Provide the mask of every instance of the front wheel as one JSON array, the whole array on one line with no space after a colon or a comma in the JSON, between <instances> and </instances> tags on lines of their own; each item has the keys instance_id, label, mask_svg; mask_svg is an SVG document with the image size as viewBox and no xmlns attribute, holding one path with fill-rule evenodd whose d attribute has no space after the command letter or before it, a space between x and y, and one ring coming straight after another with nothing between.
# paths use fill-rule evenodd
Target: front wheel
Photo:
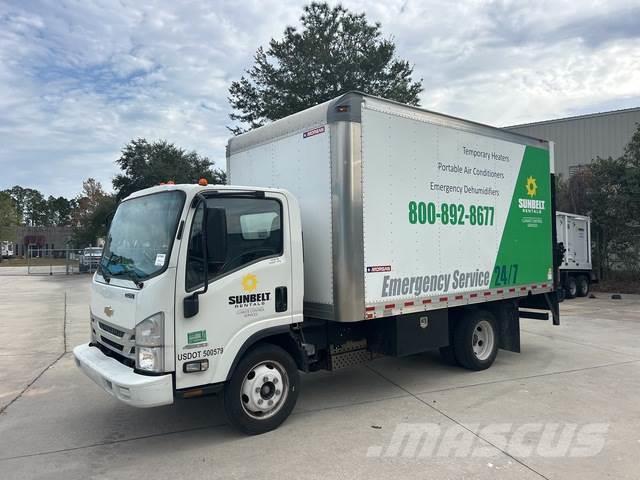
<instances>
[{"instance_id":1,"label":"front wheel","mask_svg":"<svg viewBox=\"0 0 640 480\"><path fill-rule=\"evenodd\" d=\"M470 312L461 319L456 326L454 333L454 346L455 356L459 364L468 369L477 371L487 369L493 364L498 352L498 336L495 317L489 312L480 310Z\"/></svg>"},{"instance_id":2,"label":"front wheel","mask_svg":"<svg viewBox=\"0 0 640 480\"><path fill-rule=\"evenodd\" d=\"M297 401L299 386L299 375L296 363L288 352L278 346L270 344L261 344L249 351L240 361L224 391L224 401L226 414L230 422L241 431L250 435L265 433L278 427L289 416Z\"/></svg>"}]
</instances>

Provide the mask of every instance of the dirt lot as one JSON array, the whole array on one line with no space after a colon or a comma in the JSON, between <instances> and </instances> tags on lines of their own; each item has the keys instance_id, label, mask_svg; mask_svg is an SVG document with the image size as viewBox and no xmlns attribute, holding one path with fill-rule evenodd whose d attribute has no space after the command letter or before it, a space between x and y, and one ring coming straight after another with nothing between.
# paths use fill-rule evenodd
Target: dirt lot
<instances>
[{"instance_id":1,"label":"dirt lot","mask_svg":"<svg viewBox=\"0 0 640 480\"><path fill-rule=\"evenodd\" d=\"M640 296L624 295L622 300L612 300L600 292L597 299L575 299L562 304L562 325L554 328L549 322L522 320L522 354L501 352L493 368L483 372L469 372L443 364L436 354L380 359L367 366L305 376L297 410L279 430L257 437L244 437L227 426L219 397L182 401L168 407L141 410L122 405L103 392L76 368L69 350L88 339L89 275L17 276L0 276L0 477L4 479L163 478L460 478L639 479L640 423Z\"/></svg>"}]
</instances>

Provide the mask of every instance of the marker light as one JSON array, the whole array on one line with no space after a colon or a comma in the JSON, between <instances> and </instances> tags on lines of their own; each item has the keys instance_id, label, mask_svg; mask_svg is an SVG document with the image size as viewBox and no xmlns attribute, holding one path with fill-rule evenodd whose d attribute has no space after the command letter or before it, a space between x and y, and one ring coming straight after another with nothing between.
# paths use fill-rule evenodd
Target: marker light
<instances>
[{"instance_id":1,"label":"marker light","mask_svg":"<svg viewBox=\"0 0 640 480\"><path fill-rule=\"evenodd\" d=\"M208 182L206 178L200 178L198 182L198 185L203 186L207 186L208 184Z\"/></svg>"}]
</instances>

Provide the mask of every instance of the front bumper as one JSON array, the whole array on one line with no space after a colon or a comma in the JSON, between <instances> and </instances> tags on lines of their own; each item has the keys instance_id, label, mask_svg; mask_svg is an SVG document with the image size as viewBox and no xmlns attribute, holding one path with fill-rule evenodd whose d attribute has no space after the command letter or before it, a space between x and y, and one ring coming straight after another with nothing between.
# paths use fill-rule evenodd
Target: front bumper
<instances>
[{"instance_id":1,"label":"front bumper","mask_svg":"<svg viewBox=\"0 0 640 480\"><path fill-rule=\"evenodd\" d=\"M105 355L96 347L92 347L88 343L74 347L73 352L77 366L96 383L106 391L121 401L130 405L144 408L172 404L174 399L172 375L148 376L135 373L134 370Z\"/></svg>"}]
</instances>

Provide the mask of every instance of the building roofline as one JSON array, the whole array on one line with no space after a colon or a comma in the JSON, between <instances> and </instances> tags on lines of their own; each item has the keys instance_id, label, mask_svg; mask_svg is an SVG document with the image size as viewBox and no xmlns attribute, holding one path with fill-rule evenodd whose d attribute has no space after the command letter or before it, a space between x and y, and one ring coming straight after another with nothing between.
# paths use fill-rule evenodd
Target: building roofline
<instances>
[{"instance_id":1,"label":"building roofline","mask_svg":"<svg viewBox=\"0 0 640 480\"><path fill-rule=\"evenodd\" d=\"M568 121L579 120L610 115L615 114L628 113L633 112L640 111L640 107L631 107L633 108L620 109L602 112L572 116L562 118L525 123L507 126L502 128L509 129L516 128L533 126L544 125L563 122Z\"/></svg>"}]
</instances>

